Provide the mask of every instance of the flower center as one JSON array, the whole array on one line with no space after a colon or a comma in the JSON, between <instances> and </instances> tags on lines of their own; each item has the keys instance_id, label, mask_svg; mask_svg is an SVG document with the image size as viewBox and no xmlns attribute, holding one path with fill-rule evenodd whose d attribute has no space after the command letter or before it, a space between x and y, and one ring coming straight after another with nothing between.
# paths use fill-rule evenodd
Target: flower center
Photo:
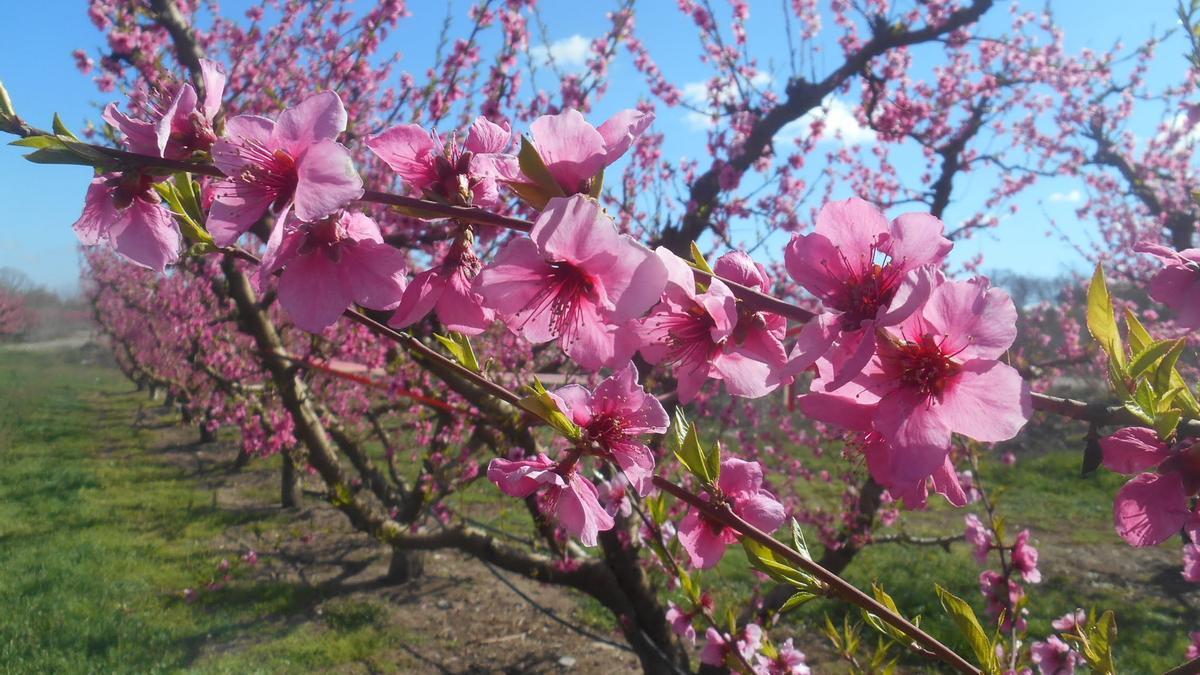
<instances>
[{"instance_id":1,"label":"flower center","mask_svg":"<svg viewBox=\"0 0 1200 675\"><path fill-rule=\"evenodd\" d=\"M434 169L437 176L437 181L432 187L431 191L451 203L471 204L473 200L473 189L477 181L472 181L469 170L472 153L468 151L460 151L452 140L447 146L444 153L437 156L434 162Z\"/></svg>"},{"instance_id":2,"label":"flower center","mask_svg":"<svg viewBox=\"0 0 1200 675\"><path fill-rule=\"evenodd\" d=\"M543 287L524 309L528 314L525 323L544 312L549 312L549 327L553 336L563 338L568 342L574 341L581 326L582 303L595 295L595 284L591 277L583 270L568 262L553 262L548 264L552 270Z\"/></svg>"},{"instance_id":3,"label":"flower center","mask_svg":"<svg viewBox=\"0 0 1200 675\"><path fill-rule=\"evenodd\" d=\"M153 187L153 178L146 174L134 172L122 174L109 178L107 182L112 188L112 196L115 206L119 209L128 208L136 198L152 204L161 203L161 198Z\"/></svg>"},{"instance_id":4,"label":"flower center","mask_svg":"<svg viewBox=\"0 0 1200 675\"><path fill-rule=\"evenodd\" d=\"M249 141L238 147L238 154L249 162L237 177L241 182L255 186L274 195L272 208L277 214L293 198L298 181L298 175L296 169L296 160L284 149L269 149L257 141Z\"/></svg>"},{"instance_id":5,"label":"flower center","mask_svg":"<svg viewBox=\"0 0 1200 675\"><path fill-rule=\"evenodd\" d=\"M185 120L173 120L170 141L180 147L186 156L196 152L207 152L216 140L216 136L210 124L199 111L192 111Z\"/></svg>"},{"instance_id":6,"label":"flower center","mask_svg":"<svg viewBox=\"0 0 1200 675\"><path fill-rule=\"evenodd\" d=\"M891 370L902 386L919 392L924 395L940 399L951 381L961 370L961 366L942 350L942 341L935 340L933 336L926 334L913 341L893 343L891 347L880 350L881 357Z\"/></svg>"},{"instance_id":7,"label":"flower center","mask_svg":"<svg viewBox=\"0 0 1200 675\"><path fill-rule=\"evenodd\" d=\"M585 428L586 440L593 442L607 449L616 442L618 443L625 440L627 436L624 431L624 422L620 419L608 414L604 414L592 418Z\"/></svg>"},{"instance_id":8,"label":"flower center","mask_svg":"<svg viewBox=\"0 0 1200 675\"><path fill-rule=\"evenodd\" d=\"M878 245L873 243L867 256L854 263L842 253L842 261L848 273L842 280L842 286L834 291L828 304L843 314L843 322L848 330L855 330L864 322L875 318L881 308L885 308L891 303L902 278L901 267L893 264L890 257L878 249Z\"/></svg>"},{"instance_id":9,"label":"flower center","mask_svg":"<svg viewBox=\"0 0 1200 675\"><path fill-rule=\"evenodd\" d=\"M721 347L712 342L711 330L716 324L712 317L696 302L684 313L672 312L661 315L655 319L657 327L662 330L661 342L667 347L666 361L694 363L707 361L712 352Z\"/></svg>"}]
</instances>

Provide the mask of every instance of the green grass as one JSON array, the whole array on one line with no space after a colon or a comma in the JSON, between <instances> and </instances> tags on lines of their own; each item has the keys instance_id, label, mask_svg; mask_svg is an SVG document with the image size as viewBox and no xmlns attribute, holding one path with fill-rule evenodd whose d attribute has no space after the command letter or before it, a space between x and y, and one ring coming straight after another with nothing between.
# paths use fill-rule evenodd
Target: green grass
<instances>
[{"instance_id":1,"label":"green grass","mask_svg":"<svg viewBox=\"0 0 1200 675\"><path fill-rule=\"evenodd\" d=\"M222 555L213 544L227 527L258 521L261 527L283 527L287 518L214 509L213 499L186 470L146 450L157 432L131 428L137 407L146 401L114 369L81 361L80 354L0 352L0 622L0 672L20 673L291 672L371 660L401 636L389 634L380 606L346 599L328 601L324 622L306 621L325 599L318 590L300 584L239 581L192 604L182 601L182 589L204 585ZM400 666L380 660L372 668L386 671Z\"/></svg>"}]
</instances>

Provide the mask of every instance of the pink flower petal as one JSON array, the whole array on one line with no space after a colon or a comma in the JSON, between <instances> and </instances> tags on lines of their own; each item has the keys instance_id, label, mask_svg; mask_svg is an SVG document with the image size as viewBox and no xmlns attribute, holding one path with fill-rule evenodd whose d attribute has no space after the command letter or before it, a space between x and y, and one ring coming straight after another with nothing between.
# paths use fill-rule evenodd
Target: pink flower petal
<instances>
[{"instance_id":1,"label":"pink flower petal","mask_svg":"<svg viewBox=\"0 0 1200 675\"><path fill-rule=\"evenodd\" d=\"M298 178L294 200L296 217L305 222L312 222L328 216L363 195L362 180L355 168L349 153L344 146L333 141L319 141L308 148L299 161L296 168Z\"/></svg>"},{"instance_id":2,"label":"pink flower petal","mask_svg":"<svg viewBox=\"0 0 1200 675\"><path fill-rule=\"evenodd\" d=\"M555 115L547 115L537 118L530 126L530 131L539 154L557 183L569 194L580 192L584 183L600 171L605 165L608 152L604 137L584 119L577 110L569 109Z\"/></svg>"},{"instance_id":3,"label":"pink flower petal","mask_svg":"<svg viewBox=\"0 0 1200 675\"><path fill-rule=\"evenodd\" d=\"M1142 427L1127 427L1119 430L1111 435L1101 438L1099 442L1103 453L1103 465L1114 472L1130 475L1151 469L1169 458L1171 454L1167 445L1160 440L1154 430Z\"/></svg>"},{"instance_id":4,"label":"pink flower petal","mask_svg":"<svg viewBox=\"0 0 1200 675\"><path fill-rule=\"evenodd\" d=\"M310 332L320 332L337 321L353 300L352 293L339 276L338 266L327 258L321 250L291 260L282 273L278 283L278 297L281 305L296 326Z\"/></svg>"},{"instance_id":5,"label":"pink flower petal","mask_svg":"<svg viewBox=\"0 0 1200 675\"><path fill-rule=\"evenodd\" d=\"M304 148L321 141L333 141L346 128L348 117L340 98L334 91L324 91L308 97L297 105L282 112L279 116L273 137L283 143L285 148L298 154Z\"/></svg>"},{"instance_id":6,"label":"pink flower petal","mask_svg":"<svg viewBox=\"0 0 1200 675\"><path fill-rule=\"evenodd\" d=\"M365 142L368 148L378 156L411 187L419 190L428 188L438 181L438 176L434 166L435 157L441 150L434 142L429 132L414 123L392 127L380 134L367 138Z\"/></svg>"},{"instance_id":7,"label":"pink flower petal","mask_svg":"<svg viewBox=\"0 0 1200 675\"><path fill-rule=\"evenodd\" d=\"M1187 506L1188 497L1179 474L1175 473L1164 474L1142 473L1125 484L1118 493L1114 501L1114 521L1118 534L1132 546L1141 547L1158 545L1180 532L1191 514Z\"/></svg>"},{"instance_id":8,"label":"pink flower petal","mask_svg":"<svg viewBox=\"0 0 1200 675\"><path fill-rule=\"evenodd\" d=\"M944 394L940 405L935 406L940 416L952 430L983 442L997 442L1013 438L1031 417L1032 407L1028 386L1013 367L998 362L977 360L964 364L960 373Z\"/></svg>"}]
</instances>

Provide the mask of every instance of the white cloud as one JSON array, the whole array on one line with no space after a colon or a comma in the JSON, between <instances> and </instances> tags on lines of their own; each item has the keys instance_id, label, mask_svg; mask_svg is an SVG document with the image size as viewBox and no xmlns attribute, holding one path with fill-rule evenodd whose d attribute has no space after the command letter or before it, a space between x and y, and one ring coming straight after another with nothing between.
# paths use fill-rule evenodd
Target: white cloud
<instances>
[{"instance_id":1,"label":"white cloud","mask_svg":"<svg viewBox=\"0 0 1200 675\"><path fill-rule=\"evenodd\" d=\"M851 107L839 99L831 97L826 99L821 107L811 110L800 118L784 126L779 135L782 140L793 140L809 134L813 123L817 121L823 121L822 142L840 142L848 146L854 146L862 144L873 144L877 138L874 130L860 124Z\"/></svg>"},{"instance_id":2,"label":"white cloud","mask_svg":"<svg viewBox=\"0 0 1200 675\"><path fill-rule=\"evenodd\" d=\"M1049 195L1049 201L1053 202L1074 203L1078 203L1082 201L1083 196L1080 190L1074 189L1066 193L1060 192L1055 192Z\"/></svg>"},{"instance_id":3,"label":"white cloud","mask_svg":"<svg viewBox=\"0 0 1200 675\"><path fill-rule=\"evenodd\" d=\"M584 66L590 47L591 41L579 34L574 34L569 37L557 40L548 45L544 44L532 46L530 50L531 57L538 66L547 66L552 61L561 68L568 70L578 69Z\"/></svg>"}]
</instances>

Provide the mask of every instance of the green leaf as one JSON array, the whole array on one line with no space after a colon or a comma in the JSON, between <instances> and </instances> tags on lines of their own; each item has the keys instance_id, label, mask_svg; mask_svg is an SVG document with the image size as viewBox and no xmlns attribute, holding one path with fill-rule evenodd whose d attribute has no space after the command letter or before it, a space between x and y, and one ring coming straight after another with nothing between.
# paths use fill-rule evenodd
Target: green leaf
<instances>
[{"instance_id":1,"label":"green leaf","mask_svg":"<svg viewBox=\"0 0 1200 675\"><path fill-rule=\"evenodd\" d=\"M700 598L700 594L691 577L684 569L679 568L679 577L680 585L689 599L693 604L697 604Z\"/></svg>"},{"instance_id":2,"label":"green leaf","mask_svg":"<svg viewBox=\"0 0 1200 675\"><path fill-rule=\"evenodd\" d=\"M528 138L523 136L521 142L521 146L518 156L519 166L524 176L530 179L537 188L549 198L565 196L563 191L545 164L536 147L530 142Z\"/></svg>"},{"instance_id":3,"label":"green leaf","mask_svg":"<svg viewBox=\"0 0 1200 675\"><path fill-rule=\"evenodd\" d=\"M67 164L100 167L109 163L110 158L91 146L68 137L60 136L47 136L43 135L15 141L11 144L23 147L35 147L39 150L24 156L29 161L42 164Z\"/></svg>"},{"instance_id":4,"label":"green leaf","mask_svg":"<svg viewBox=\"0 0 1200 675\"><path fill-rule=\"evenodd\" d=\"M1138 378L1158 362L1178 344L1182 343L1182 340L1161 340L1153 342L1135 356L1128 366L1127 373L1130 378Z\"/></svg>"},{"instance_id":5,"label":"green leaf","mask_svg":"<svg viewBox=\"0 0 1200 675\"><path fill-rule=\"evenodd\" d=\"M1090 622L1086 631L1086 638L1083 642L1082 652L1093 672L1105 675L1115 675L1116 671L1113 654L1116 638L1116 626L1114 613L1109 609L1102 615L1098 621Z\"/></svg>"},{"instance_id":6,"label":"green leaf","mask_svg":"<svg viewBox=\"0 0 1200 675\"><path fill-rule=\"evenodd\" d=\"M1125 308L1125 317L1131 349L1134 353L1138 353L1144 350L1153 341L1148 332L1130 309Z\"/></svg>"},{"instance_id":7,"label":"green leaf","mask_svg":"<svg viewBox=\"0 0 1200 675\"><path fill-rule=\"evenodd\" d=\"M76 165L94 167L96 163L81 157L76 153L64 148L44 148L31 153L24 155L25 159L33 163L42 164Z\"/></svg>"},{"instance_id":8,"label":"green leaf","mask_svg":"<svg viewBox=\"0 0 1200 675\"><path fill-rule=\"evenodd\" d=\"M544 387L536 377L534 384L528 387L533 393L519 400L521 407L540 418L565 437L572 441L578 441L582 436L582 430L558 408L557 404Z\"/></svg>"},{"instance_id":9,"label":"green leaf","mask_svg":"<svg viewBox=\"0 0 1200 675\"><path fill-rule=\"evenodd\" d=\"M779 614L783 614L821 596L808 591L799 591L794 594L782 605L778 611Z\"/></svg>"},{"instance_id":10,"label":"green leaf","mask_svg":"<svg viewBox=\"0 0 1200 675\"><path fill-rule=\"evenodd\" d=\"M644 502L647 506L650 518L657 525L661 525L666 521L668 514L668 507L665 493L660 493L654 496L644 498Z\"/></svg>"},{"instance_id":11,"label":"green leaf","mask_svg":"<svg viewBox=\"0 0 1200 675\"><path fill-rule=\"evenodd\" d=\"M797 520L794 517L791 522L792 528L793 547L807 560L812 560L803 532Z\"/></svg>"},{"instance_id":12,"label":"green leaf","mask_svg":"<svg viewBox=\"0 0 1200 675\"><path fill-rule=\"evenodd\" d=\"M15 140L9 143L9 145L20 147L28 147L37 149L46 148L65 148L64 144L58 137L51 135L36 135Z\"/></svg>"},{"instance_id":13,"label":"green leaf","mask_svg":"<svg viewBox=\"0 0 1200 675\"><path fill-rule=\"evenodd\" d=\"M1159 363L1154 375L1153 387L1160 392L1165 392L1177 386L1183 386L1186 390L1186 385L1175 369L1186 345L1186 340L1181 338L1174 341L1172 348Z\"/></svg>"},{"instance_id":14,"label":"green leaf","mask_svg":"<svg viewBox=\"0 0 1200 675\"><path fill-rule=\"evenodd\" d=\"M547 194L534 184L521 182L507 182L506 184L524 201L533 207L540 210L544 208L551 196ZM425 217L416 213L410 213L416 217Z\"/></svg>"},{"instance_id":15,"label":"green leaf","mask_svg":"<svg viewBox=\"0 0 1200 675\"><path fill-rule=\"evenodd\" d=\"M1156 398L1149 384L1144 381L1140 381L1131 398L1125 402L1124 407L1148 426L1152 426L1154 422L1154 412L1156 408Z\"/></svg>"},{"instance_id":16,"label":"green leaf","mask_svg":"<svg viewBox=\"0 0 1200 675\"><path fill-rule=\"evenodd\" d=\"M864 609L863 614L867 623L880 633L902 643L906 644L912 640L897 628L883 621L879 616ZM901 615L893 599L877 584L872 584L873 594L876 600L897 615Z\"/></svg>"},{"instance_id":17,"label":"green leaf","mask_svg":"<svg viewBox=\"0 0 1200 675\"><path fill-rule=\"evenodd\" d=\"M181 205L186 213L197 222L203 222L204 214L200 204L200 194L199 185L193 181L190 174L185 172L175 173L174 182L180 198Z\"/></svg>"},{"instance_id":18,"label":"green leaf","mask_svg":"<svg viewBox=\"0 0 1200 675\"><path fill-rule=\"evenodd\" d=\"M1175 409L1156 414L1154 422L1154 428L1160 439L1167 439L1174 435L1176 428L1182 418L1182 411Z\"/></svg>"},{"instance_id":19,"label":"green leaf","mask_svg":"<svg viewBox=\"0 0 1200 675\"><path fill-rule=\"evenodd\" d=\"M219 249L211 243L194 243L188 249L188 256L201 257L218 251Z\"/></svg>"},{"instance_id":20,"label":"green leaf","mask_svg":"<svg viewBox=\"0 0 1200 675\"><path fill-rule=\"evenodd\" d=\"M16 112L10 96L2 82L0 82L0 116L8 118L16 118Z\"/></svg>"},{"instance_id":21,"label":"green leaf","mask_svg":"<svg viewBox=\"0 0 1200 675\"><path fill-rule=\"evenodd\" d=\"M482 371L468 336L457 332L451 332L448 337L437 334L433 335L447 350L459 364L476 373Z\"/></svg>"},{"instance_id":22,"label":"green leaf","mask_svg":"<svg viewBox=\"0 0 1200 675\"><path fill-rule=\"evenodd\" d=\"M820 584L809 574L791 565L776 555L774 551L762 544L748 537L743 537L741 540L748 559L754 567L778 582L793 586L801 590L812 593L820 589Z\"/></svg>"},{"instance_id":23,"label":"green leaf","mask_svg":"<svg viewBox=\"0 0 1200 675\"><path fill-rule=\"evenodd\" d=\"M825 624L822 631L834 646L837 651L841 652L843 642L841 636L841 634L832 622L832 621L827 613L825 616Z\"/></svg>"},{"instance_id":24,"label":"green leaf","mask_svg":"<svg viewBox=\"0 0 1200 675\"><path fill-rule=\"evenodd\" d=\"M714 274L713 270L706 260L697 243L693 241L690 246L693 262L695 267L709 274Z\"/></svg>"},{"instance_id":25,"label":"green leaf","mask_svg":"<svg viewBox=\"0 0 1200 675\"><path fill-rule=\"evenodd\" d=\"M72 140L78 141L78 139L69 129L61 119L59 115L56 112L53 117L52 126L52 130L59 136L68 138Z\"/></svg>"},{"instance_id":26,"label":"green leaf","mask_svg":"<svg viewBox=\"0 0 1200 675\"><path fill-rule=\"evenodd\" d=\"M588 195L594 199L599 199L601 195L604 183L604 179L605 173L602 167L599 172L590 179Z\"/></svg>"},{"instance_id":27,"label":"green leaf","mask_svg":"<svg viewBox=\"0 0 1200 675\"><path fill-rule=\"evenodd\" d=\"M682 450L683 443L689 432L690 425L682 406L677 406L674 411L671 424L667 432L666 437L667 448L674 454L678 454Z\"/></svg>"},{"instance_id":28,"label":"green leaf","mask_svg":"<svg viewBox=\"0 0 1200 675\"><path fill-rule=\"evenodd\" d=\"M1112 302L1106 283L1102 267L1098 264L1088 290L1087 323L1090 332L1111 359L1119 365L1123 366L1126 358L1114 314Z\"/></svg>"},{"instance_id":29,"label":"green leaf","mask_svg":"<svg viewBox=\"0 0 1200 675\"><path fill-rule=\"evenodd\" d=\"M174 183L166 182L156 182L153 187L163 198L180 226L181 231L189 242L214 245L214 241L210 234L194 220L182 203L179 192Z\"/></svg>"},{"instance_id":30,"label":"green leaf","mask_svg":"<svg viewBox=\"0 0 1200 675\"><path fill-rule=\"evenodd\" d=\"M935 585L935 590L944 609L953 620L960 632L967 640L978 661L982 670L989 675L1000 673L1000 667L993 646L983 629L970 605L965 601L951 593L940 585Z\"/></svg>"},{"instance_id":31,"label":"green leaf","mask_svg":"<svg viewBox=\"0 0 1200 675\"><path fill-rule=\"evenodd\" d=\"M691 423L686 434L675 455L687 470L706 484L711 484L716 480L719 467L715 470L708 463L709 453L703 449L695 424Z\"/></svg>"}]
</instances>

